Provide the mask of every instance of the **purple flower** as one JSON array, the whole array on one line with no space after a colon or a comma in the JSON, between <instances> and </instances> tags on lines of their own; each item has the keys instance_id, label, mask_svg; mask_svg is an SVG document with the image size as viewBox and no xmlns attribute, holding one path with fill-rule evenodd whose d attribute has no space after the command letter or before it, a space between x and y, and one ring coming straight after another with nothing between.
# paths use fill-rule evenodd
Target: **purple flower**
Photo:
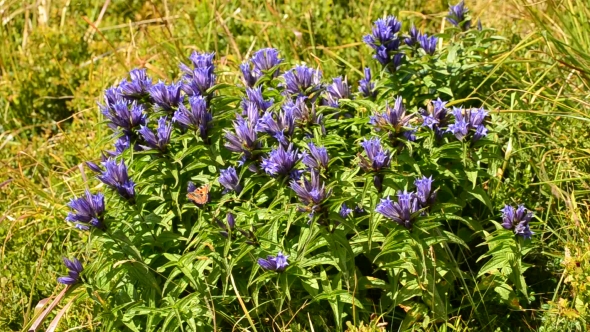
<instances>
[{"instance_id":1,"label":"purple flower","mask_svg":"<svg viewBox=\"0 0 590 332\"><path fill-rule=\"evenodd\" d=\"M429 35L425 33L418 36L418 41L420 45L420 46L427 54L432 55L435 53L436 47L437 42L438 38L434 36L427 36Z\"/></svg>"},{"instance_id":2,"label":"purple flower","mask_svg":"<svg viewBox=\"0 0 590 332\"><path fill-rule=\"evenodd\" d=\"M135 191L134 189L135 185L133 181L129 179L126 165L125 165L123 159L118 165L114 159L108 159L103 163L105 170L99 175L97 175L97 178L112 189L117 191L122 197L129 201L134 201L135 195Z\"/></svg>"},{"instance_id":3,"label":"purple flower","mask_svg":"<svg viewBox=\"0 0 590 332\"><path fill-rule=\"evenodd\" d=\"M148 77L146 73L146 69L134 69L129 72L131 80L129 81L123 79L119 86L120 86L122 95L128 98L133 99L139 99L148 95L149 91L152 86L152 80Z\"/></svg>"},{"instance_id":4,"label":"purple flower","mask_svg":"<svg viewBox=\"0 0 590 332\"><path fill-rule=\"evenodd\" d=\"M290 94L305 95L309 92L314 92L320 88L321 72L312 68L310 68L305 65L299 65L290 70L283 75L285 82L285 91Z\"/></svg>"},{"instance_id":5,"label":"purple flower","mask_svg":"<svg viewBox=\"0 0 590 332\"><path fill-rule=\"evenodd\" d=\"M213 61L215 54L214 52L210 53L202 53L194 51L189 57L192 63L194 68L209 68L212 72L214 67ZM185 64L181 63L180 68L184 73L186 77L192 77L193 73L192 69Z\"/></svg>"},{"instance_id":6,"label":"purple flower","mask_svg":"<svg viewBox=\"0 0 590 332\"><path fill-rule=\"evenodd\" d=\"M215 84L216 77L214 73L214 67L213 60L215 53L205 53L193 52L189 57L189 58L193 64L193 69L184 64L180 63L180 68L184 73L182 85L182 89L188 96L206 95L208 90Z\"/></svg>"},{"instance_id":7,"label":"purple flower","mask_svg":"<svg viewBox=\"0 0 590 332\"><path fill-rule=\"evenodd\" d=\"M302 161L302 163L312 169L318 170L323 169L328 169L329 158L326 147L316 147L312 142L308 143L309 153L303 151L299 156Z\"/></svg>"},{"instance_id":8,"label":"purple flower","mask_svg":"<svg viewBox=\"0 0 590 332\"><path fill-rule=\"evenodd\" d=\"M218 226L224 230L219 233L226 238L230 237L229 236L229 232L230 232L234 229L235 225L235 218L233 214L229 212L226 214L226 218L227 222L225 223L222 222L218 220L216 220Z\"/></svg>"},{"instance_id":9,"label":"purple flower","mask_svg":"<svg viewBox=\"0 0 590 332\"><path fill-rule=\"evenodd\" d=\"M385 199L381 199L380 202L375 209L375 211L405 227L409 230L412 226L412 222L415 217L415 213L419 210L419 204L418 199L414 193L403 192L399 191L397 195L398 197L398 201L394 202L388 197Z\"/></svg>"},{"instance_id":10,"label":"purple flower","mask_svg":"<svg viewBox=\"0 0 590 332\"><path fill-rule=\"evenodd\" d=\"M316 123L318 123L318 118L316 114L315 105L313 102L311 107L308 106L306 101L308 98L304 96L300 96L295 99L295 101L289 100L282 105L282 109L287 112L291 112L298 123L302 125L306 125Z\"/></svg>"},{"instance_id":11,"label":"purple flower","mask_svg":"<svg viewBox=\"0 0 590 332\"><path fill-rule=\"evenodd\" d=\"M503 220L502 225L505 229L509 230L514 229L515 234L519 235L526 239L530 239L534 233L530 230L529 223L533 216L533 214L526 209L523 205L519 205L516 209L510 205L506 205L501 211Z\"/></svg>"},{"instance_id":12,"label":"purple flower","mask_svg":"<svg viewBox=\"0 0 590 332\"><path fill-rule=\"evenodd\" d=\"M100 105L101 112L108 121L108 126L114 131L118 131L120 128L124 133L132 135L133 129L141 125L145 125L148 116L145 114L143 105L138 104L135 102L130 103L130 102L122 99L118 99L114 103L110 103L109 106L104 106Z\"/></svg>"},{"instance_id":13,"label":"purple flower","mask_svg":"<svg viewBox=\"0 0 590 332\"><path fill-rule=\"evenodd\" d=\"M488 114L486 110L482 108L478 109L469 109L464 111L460 108L453 107L453 114L456 122L448 126L447 132L452 132L458 140L462 140L468 133L472 129L476 132L471 140L476 141L487 135L487 129L485 128L484 121Z\"/></svg>"},{"instance_id":14,"label":"purple flower","mask_svg":"<svg viewBox=\"0 0 590 332\"><path fill-rule=\"evenodd\" d=\"M401 23L393 16L389 16L384 19L379 19L374 22L372 33L363 37L364 42L375 50L375 54L373 57L379 61L384 67L390 66L395 71L399 66L404 54L399 52L400 40L397 35L401 28Z\"/></svg>"},{"instance_id":15,"label":"purple flower","mask_svg":"<svg viewBox=\"0 0 590 332\"><path fill-rule=\"evenodd\" d=\"M192 71L192 75L190 78L186 78L182 83L182 90L189 96L206 96L209 89L215 85L216 80L216 76L213 72L213 67L206 68L196 68Z\"/></svg>"},{"instance_id":16,"label":"purple flower","mask_svg":"<svg viewBox=\"0 0 590 332\"><path fill-rule=\"evenodd\" d=\"M418 42L418 37L420 36L420 32L418 30L415 26L416 25L412 25L410 31L409 30L409 35L405 37L404 42L405 44L409 46L413 46L417 44Z\"/></svg>"},{"instance_id":17,"label":"purple flower","mask_svg":"<svg viewBox=\"0 0 590 332\"><path fill-rule=\"evenodd\" d=\"M172 125L168 122L166 117L161 117L158 121L158 126L156 130L156 134L150 130L147 126L142 126L138 132L143 136L144 142L148 145L141 145L145 149L156 149L162 152L165 152L169 143L172 129Z\"/></svg>"},{"instance_id":18,"label":"purple flower","mask_svg":"<svg viewBox=\"0 0 590 332\"><path fill-rule=\"evenodd\" d=\"M436 199L437 191L432 191L432 184L434 181L432 178L432 176L428 178L424 176L422 178L416 179L414 183L416 187L416 197L417 197L421 207L426 207L432 205Z\"/></svg>"},{"instance_id":19,"label":"purple flower","mask_svg":"<svg viewBox=\"0 0 590 332\"><path fill-rule=\"evenodd\" d=\"M246 98L242 98L242 108L245 110L247 107L247 103L253 103L257 109L263 112L267 111L268 108L273 105L274 101L273 99L266 101L263 96L261 87L255 88L246 88Z\"/></svg>"},{"instance_id":20,"label":"purple flower","mask_svg":"<svg viewBox=\"0 0 590 332\"><path fill-rule=\"evenodd\" d=\"M65 221L75 223L76 228L83 230L89 230L90 226L95 228L104 229L103 218L105 212L104 195L100 193L93 195L86 189L85 196L71 199L68 205L73 211L68 213Z\"/></svg>"},{"instance_id":21,"label":"purple flower","mask_svg":"<svg viewBox=\"0 0 590 332\"><path fill-rule=\"evenodd\" d=\"M249 61L247 62L241 63L239 67L242 74L244 84L249 87L254 87L257 81L257 77L252 73L251 65Z\"/></svg>"},{"instance_id":22,"label":"purple flower","mask_svg":"<svg viewBox=\"0 0 590 332\"><path fill-rule=\"evenodd\" d=\"M284 256L280 250L276 256L267 256L267 259L259 258L257 263L264 269L270 271L283 272L289 264L287 260L289 256Z\"/></svg>"},{"instance_id":23,"label":"purple flower","mask_svg":"<svg viewBox=\"0 0 590 332\"><path fill-rule=\"evenodd\" d=\"M230 151L238 153L243 153L248 160L252 156L252 152L260 146L257 140L257 135L255 129L255 121L257 121L257 111L255 106L249 108L254 110L249 112L250 119L246 120L242 116L238 114L236 119L233 123L235 134L227 130L224 135L227 141L224 146Z\"/></svg>"},{"instance_id":24,"label":"purple flower","mask_svg":"<svg viewBox=\"0 0 590 332\"><path fill-rule=\"evenodd\" d=\"M341 206L339 213L341 217L346 219L349 215L353 213L353 209L349 208L346 204L347 203L343 203Z\"/></svg>"},{"instance_id":25,"label":"purple flower","mask_svg":"<svg viewBox=\"0 0 590 332\"><path fill-rule=\"evenodd\" d=\"M210 124L213 119L212 114L208 112L206 99L201 96L193 96L189 98L190 110L186 108L183 104L180 104L178 110L174 113L173 122L179 123L183 126L195 131L199 131L200 136L204 141L207 137L207 134Z\"/></svg>"},{"instance_id":26,"label":"purple flower","mask_svg":"<svg viewBox=\"0 0 590 332\"><path fill-rule=\"evenodd\" d=\"M396 98L395 103L393 108L389 106L389 104L386 105L386 109L383 113L376 112L370 118L370 123L376 128L374 129L378 131L382 129L387 129L396 133L401 131L403 127L407 127L410 120L415 115L411 114L407 114L404 106L403 101L401 96Z\"/></svg>"},{"instance_id":27,"label":"purple flower","mask_svg":"<svg viewBox=\"0 0 590 332\"><path fill-rule=\"evenodd\" d=\"M241 192L242 188L239 183L239 179L236 171L234 167L230 167L224 170L222 169L220 174L219 181L225 188L224 193L228 192L232 190L238 194Z\"/></svg>"},{"instance_id":28,"label":"purple flower","mask_svg":"<svg viewBox=\"0 0 590 332\"><path fill-rule=\"evenodd\" d=\"M273 118L274 113L266 112L258 121L255 127L257 132L264 132L276 138L283 146L287 146L289 142L287 138L293 135L295 127L295 118L292 109L284 108L276 116L276 121L274 116Z\"/></svg>"},{"instance_id":29,"label":"purple flower","mask_svg":"<svg viewBox=\"0 0 590 332\"><path fill-rule=\"evenodd\" d=\"M342 77L333 78L333 83L326 87L326 98L327 104L331 107L338 108L339 106L338 100L343 99L350 99L350 90L348 86L346 79L343 80Z\"/></svg>"},{"instance_id":30,"label":"purple flower","mask_svg":"<svg viewBox=\"0 0 590 332\"><path fill-rule=\"evenodd\" d=\"M449 11L447 19L453 26L460 27L464 31L470 28L471 21L466 17L469 11L465 6L464 1L460 1L456 6L449 5Z\"/></svg>"},{"instance_id":31,"label":"purple flower","mask_svg":"<svg viewBox=\"0 0 590 332\"><path fill-rule=\"evenodd\" d=\"M280 64L283 60L279 58L279 51L273 48L264 48L255 52L250 60L240 65L240 69L242 72L245 84L250 87L254 87L257 81L268 71ZM276 78L280 72L275 71L272 76Z\"/></svg>"},{"instance_id":32,"label":"purple flower","mask_svg":"<svg viewBox=\"0 0 590 332\"><path fill-rule=\"evenodd\" d=\"M364 139L361 145L364 149L368 158L368 159L360 155L360 164L361 168L367 172L372 171L378 172L384 168L389 167L390 163L390 154L389 150L385 150L381 145L381 142L379 138L376 137L369 140Z\"/></svg>"},{"instance_id":33,"label":"purple flower","mask_svg":"<svg viewBox=\"0 0 590 332\"><path fill-rule=\"evenodd\" d=\"M397 39L396 35L400 30L402 24L393 16L387 16L385 19L381 18L375 21L372 30L372 34L367 35L363 37L363 41L370 46L376 50L380 45L386 46L388 45Z\"/></svg>"},{"instance_id":34,"label":"purple flower","mask_svg":"<svg viewBox=\"0 0 590 332\"><path fill-rule=\"evenodd\" d=\"M264 72L269 70L280 64L283 60L279 58L279 53L277 49L271 48L264 48L259 50L254 53L251 60L254 65L254 70L255 74L261 76ZM274 77L278 76L278 72L274 72Z\"/></svg>"},{"instance_id":35,"label":"purple flower","mask_svg":"<svg viewBox=\"0 0 590 332\"><path fill-rule=\"evenodd\" d=\"M79 260L75 258L70 260L64 257L62 259L65 265L68 269L68 276L58 277L57 282L67 285L71 285L76 284L79 280L79 276L83 270L83 266Z\"/></svg>"},{"instance_id":36,"label":"purple flower","mask_svg":"<svg viewBox=\"0 0 590 332\"><path fill-rule=\"evenodd\" d=\"M374 97L376 96L375 85L371 80L371 73L370 68L366 67L365 68L364 70L365 78L360 80L359 83L359 88L358 86L359 91L363 96L368 98L370 97Z\"/></svg>"},{"instance_id":37,"label":"purple flower","mask_svg":"<svg viewBox=\"0 0 590 332\"><path fill-rule=\"evenodd\" d=\"M326 192L325 185L321 181L319 173L312 169L311 174L311 178L309 181L304 178L301 180L301 184L293 180L290 186L300 199L301 203L310 208L311 212L317 212L320 208L321 203L331 194L331 191Z\"/></svg>"},{"instance_id":38,"label":"purple flower","mask_svg":"<svg viewBox=\"0 0 590 332\"><path fill-rule=\"evenodd\" d=\"M90 168L93 172L97 173L101 173L103 170L100 166L95 163L90 161L86 161L85 163L89 169Z\"/></svg>"},{"instance_id":39,"label":"purple flower","mask_svg":"<svg viewBox=\"0 0 590 332\"><path fill-rule=\"evenodd\" d=\"M129 148L131 145L131 139L129 135L124 134L124 135L118 138L114 145L115 149L115 151L107 151L107 152L110 156L115 157L119 155Z\"/></svg>"},{"instance_id":40,"label":"purple flower","mask_svg":"<svg viewBox=\"0 0 590 332\"><path fill-rule=\"evenodd\" d=\"M300 172L294 169L295 165L299 160L297 150L292 150L292 144L290 144L286 150L281 144L278 148L271 150L267 158L262 158L261 166L267 174L274 176L289 176L294 179L300 178L299 177Z\"/></svg>"},{"instance_id":41,"label":"purple flower","mask_svg":"<svg viewBox=\"0 0 590 332\"><path fill-rule=\"evenodd\" d=\"M167 112L172 112L181 102L182 104L184 98L181 94L181 84L180 82L167 85L163 82L160 81L152 86L149 91L150 95L157 106Z\"/></svg>"},{"instance_id":42,"label":"purple flower","mask_svg":"<svg viewBox=\"0 0 590 332\"><path fill-rule=\"evenodd\" d=\"M448 110L446 107L447 102L443 102L439 97L438 99L432 102L432 113L422 110L423 121L422 125L434 130L435 134L438 139L442 138L448 124Z\"/></svg>"}]
</instances>

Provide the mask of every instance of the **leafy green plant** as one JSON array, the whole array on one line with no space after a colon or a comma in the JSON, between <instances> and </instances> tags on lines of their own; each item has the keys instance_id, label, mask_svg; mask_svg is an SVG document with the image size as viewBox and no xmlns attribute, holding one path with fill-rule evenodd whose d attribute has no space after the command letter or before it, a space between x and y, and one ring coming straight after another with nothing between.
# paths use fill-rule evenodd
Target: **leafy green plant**
<instances>
[{"instance_id":1,"label":"leafy green plant","mask_svg":"<svg viewBox=\"0 0 590 332\"><path fill-rule=\"evenodd\" d=\"M104 155L101 165L87 163L113 194L107 196L90 194L71 200L68 220L82 230L92 230L93 244L98 250L81 273L86 295L95 301L98 316L106 329L152 330L250 328L254 330L308 325L342 331L344 320L369 321L373 313L404 329L420 321L425 326L442 324L453 317L484 322L497 317L484 306L489 303L519 308L529 302L522 257L532 249L529 240L531 214L523 208L505 207L503 224L495 223L499 203L488 192L498 184L495 174L501 163L502 130L483 108L449 108L439 99L428 104L428 111L417 108L440 94L460 98L472 92L468 89L482 80L464 73L488 71L475 63L488 32L468 29L463 25L448 37L462 42L446 44L445 52L435 52L436 39L415 31L416 41L400 47L401 33L394 17L377 21L372 35L366 38L384 69L375 83L368 74L360 83L360 94L352 94L345 79L335 78L330 84L320 84L321 72L303 65L284 72L284 65L273 48L260 50L241 67L245 87L216 83L212 54L194 52L190 58L193 66L181 65L183 75L178 83L153 83L144 70L133 70L129 79L106 91L102 112L118 137L115 150ZM78 285L78 267L63 283Z\"/></svg>"}]
</instances>

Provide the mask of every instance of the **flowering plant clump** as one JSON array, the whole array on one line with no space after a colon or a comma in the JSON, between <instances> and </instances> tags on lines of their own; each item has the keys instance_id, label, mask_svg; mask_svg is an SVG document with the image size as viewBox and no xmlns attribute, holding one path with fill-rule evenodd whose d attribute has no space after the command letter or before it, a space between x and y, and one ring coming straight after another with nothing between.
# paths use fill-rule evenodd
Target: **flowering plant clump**
<instances>
[{"instance_id":1,"label":"flowering plant clump","mask_svg":"<svg viewBox=\"0 0 590 332\"><path fill-rule=\"evenodd\" d=\"M342 330L346 319L368 320L375 314L402 330L420 321L422 325L442 326L450 317L461 317L479 327L485 326L486 314L474 304L476 295L505 307L529 304L521 259L533 239L532 216L524 207L505 206L502 219L495 212L506 202L488 194L487 188L499 183L495 173L504 159L500 148L504 141L493 112L455 102L469 93L454 83L431 86L445 78L423 80L428 70L414 71L414 66L449 66L447 47L464 47L453 39L443 42L412 27L408 32L397 18L390 16L376 21L371 34L362 38L375 52L374 69L364 68L364 77L357 83L342 77L323 80L320 68L284 62L277 49L267 48L257 51L238 68L242 78L232 82L217 82L215 54L194 52L189 58L191 65L179 64L181 74L176 82L155 82L144 69L133 70L128 78L105 91L104 102L100 107L116 141L114 152L102 154L101 163L86 163L104 185L100 192L88 191L82 197L72 199L67 219L82 231L91 232L96 251L83 266L77 260L65 262L70 274L59 282L86 286L106 330L165 331L268 330L289 323L298 330ZM489 32L469 29L465 7L453 7L448 20L461 28L448 33L466 34L462 41L480 38Z\"/></svg>"}]
</instances>

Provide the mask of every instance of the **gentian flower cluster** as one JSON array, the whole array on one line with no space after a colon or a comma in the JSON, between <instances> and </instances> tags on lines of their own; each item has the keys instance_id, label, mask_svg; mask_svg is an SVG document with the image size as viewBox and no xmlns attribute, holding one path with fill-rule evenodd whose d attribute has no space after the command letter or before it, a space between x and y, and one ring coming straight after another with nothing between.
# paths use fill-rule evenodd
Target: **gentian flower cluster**
<instances>
[{"instance_id":1,"label":"gentian flower cluster","mask_svg":"<svg viewBox=\"0 0 590 332\"><path fill-rule=\"evenodd\" d=\"M105 206L104 199L104 195L100 193L93 195L87 189L84 196L71 199L68 205L73 211L68 213L65 221L75 223L75 227L81 230L88 230L92 227L105 230L104 220Z\"/></svg>"},{"instance_id":2,"label":"gentian flower cluster","mask_svg":"<svg viewBox=\"0 0 590 332\"><path fill-rule=\"evenodd\" d=\"M240 65L240 69L242 73L244 83L249 87L254 87L257 81L268 71L279 65L283 60L279 58L279 51L273 48L264 48L255 52L250 60ZM278 70L272 73L272 77L276 77L280 74Z\"/></svg>"},{"instance_id":3,"label":"gentian flower cluster","mask_svg":"<svg viewBox=\"0 0 590 332\"><path fill-rule=\"evenodd\" d=\"M68 269L68 276L58 277L57 282L67 285L71 285L76 284L79 280L80 274L83 270L83 266L78 259L74 258L70 260L64 257L62 259L65 265Z\"/></svg>"},{"instance_id":4,"label":"gentian flower cluster","mask_svg":"<svg viewBox=\"0 0 590 332\"><path fill-rule=\"evenodd\" d=\"M339 106L338 100L343 99L351 99L351 95L349 87L345 78L343 81L342 77L336 77L331 84L326 87L326 92L325 96L327 105L334 108L338 108Z\"/></svg>"},{"instance_id":5,"label":"gentian flower cluster","mask_svg":"<svg viewBox=\"0 0 590 332\"><path fill-rule=\"evenodd\" d=\"M299 65L283 74L284 82L285 92L292 95L301 96L307 96L312 93L319 90L322 86L320 81L322 76L321 71L310 68L305 65Z\"/></svg>"},{"instance_id":6,"label":"gentian flower cluster","mask_svg":"<svg viewBox=\"0 0 590 332\"><path fill-rule=\"evenodd\" d=\"M258 121L254 129L258 132L263 132L268 134L275 138L281 145L285 146L289 145L289 138L293 135L295 127L295 119L293 109L288 108L284 108L277 114L266 111L263 116Z\"/></svg>"},{"instance_id":7,"label":"gentian flower cluster","mask_svg":"<svg viewBox=\"0 0 590 332\"><path fill-rule=\"evenodd\" d=\"M164 111L170 113L174 111L178 106L180 104L184 101L184 97L181 93L181 83L172 83L168 85L161 81L152 86L149 91L152 99L156 106L157 106Z\"/></svg>"},{"instance_id":8,"label":"gentian flower cluster","mask_svg":"<svg viewBox=\"0 0 590 332\"><path fill-rule=\"evenodd\" d=\"M190 108L185 107L183 104L179 104L178 110L174 113L173 122L180 124L183 127L199 132L199 136L205 141L207 140L207 134L213 119L212 115L208 112L207 105L207 100L201 96L195 96L189 97L189 102Z\"/></svg>"},{"instance_id":9,"label":"gentian flower cluster","mask_svg":"<svg viewBox=\"0 0 590 332\"><path fill-rule=\"evenodd\" d=\"M135 102L131 102L122 98L119 94L119 89L112 88L109 94L105 93L105 105L99 104L101 112L107 120L108 125L115 133L122 131L124 135L131 137L134 133L133 130L139 126L145 124L147 116L144 112L144 106Z\"/></svg>"},{"instance_id":10,"label":"gentian flower cluster","mask_svg":"<svg viewBox=\"0 0 590 332\"><path fill-rule=\"evenodd\" d=\"M321 181L319 173L312 169L310 173L310 180L303 178L299 183L296 181L291 181L291 187L298 197L301 202L304 206L298 209L302 212L309 212L310 222L314 215L322 210L322 204L331 194L331 190L326 191L325 184Z\"/></svg>"},{"instance_id":11,"label":"gentian flower cluster","mask_svg":"<svg viewBox=\"0 0 590 332\"><path fill-rule=\"evenodd\" d=\"M529 223L534 215L526 209L523 205L519 205L516 209L512 206L508 205L504 205L506 206L501 210L503 214L502 217L503 220L502 225L505 229L510 230L514 230L514 234L521 236L525 239L530 239L534 233L530 230Z\"/></svg>"},{"instance_id":12,"label":"gentian flower cluster","mask_svg":"<svg viewBox=\"0 0 590 332\"><path fill-rule=\"evenodd\" d=\"M242 98L242 103L241 105L244 110L246 110L249 102L255 105L257 109L261 112L266 112L269 107L273 105L274 101L273 99L268 100L264 100L261 87L254 88L246 88L246 98Z\"/></svg>"},{"instance_id":13,"label":"gentian flower cluster","mask_svg":"<svg viewBox=\"0 0 590 332\"><path fill-rule=\"evenodd\" d=\"M135 183L129 179L127 168L122 159L118 165L114 159L108 159L103 164L105 169L101 174L97 175L97 178L112 189L118 192L120 196L129 201L133 202L135 198Z\"/></svg>"},{"instance_id":14,"label":"gentian flower cluster","mask_svg":"<svg viewBox=\"0 0 590 332\"><path fill-rule=\"evenodd\" d=\"M152 80L148 77L146 73L146 69L134 69L129 72L131 80L123 79L119 85L122 95L127 98L132 100L141 99L148 96L150 90L152 86Z\"/></svg>"},{"instance_id":15,"label":"gentian flower cluster","mask_svg":"<svg viewBox=\"0 0 590 332\"><path fill-rule=\"evenodd\" d=\"M214 72L215 66L214 68L213 60L215 53L205 53L193 52L189 58L193 64L193 70L184 64L179 65L184 74L183 80L181 85L184 92L189 96L194 96L199 95L204 96L208 96L208 90L215 85L216 79Z\"/></svg>"},{"instance_id":16,"label":"gentian flower cluster","mask_svg":"<svg viewBox=\"0 0 590 332\"><path fill-rule=\"evenodd\" d=\"M309 152L303 151L299 156L303 164L307 166L311 169L320 170L327 170L329 161L329 156L325 147L316 147L312 142L308 143Z\"/></svg>"},{"instance_id":17,"label":"gentian flower cluster","mask_svg":"<svg viewBox=\"0 0 590 332\"><path fill-rule=\"evenodd\" d=\"M385 130L389 132L392 138L396 137L401 133L407 140L413 141L416 139L415 134L416 130L412 128L409 128L409 121L413 118L414 114L407 114L401 96L396 98L393 108L388 105L387 103L385 112L375 112L373 116L370 117L370 122L374 127L376 131Z\"/></svg>"},{"instance_id":18,"label":"gentian flower cluster","mask_svg":"<svg viewBox=\"0 0 590 332\"><path fill-rule=\"evenodd\" d=\"M446 107L447 102L443 102L440 98L432 102L431 113L424 110L421 111L423 119L423 124L421 125L427 127L434 131L437 139L441 139L445 132L448 124L448 110Z\"/></svg>"},{"instance_id":19,"label":"gentian flower cluster","mask_svg":"<svg viewBox=\"0 0 590 332\"><path fill-rule=\"evenodd\" d=\"M289 266L288 260L287 260L289 256L283 255L280 250L276 256L267 256L267 259L259 258L258 263L262 268L269 271L282 272Z\"/></svg>"},{"instance_id":20,"label":"gentian flower cluster","mask_svg":"<svg viewBox=\"0 0 590 332\"><path fill-rule=\"evenodd\" d=\"M478 109L466 109L464 112L462 108L453 107L453 114L455 118L455 122L449 125L447 132L452 132L458 140L462 140L466 136L467 136L470 130L475 130L474 134L472 138L474 142L487 135L487 129L484 123L486 116L487 118L488 112L483 107Z\"/></svg>"},{"instance_id":21,"label":"gentian flower cluster","mask_svg":"<svg viewBox=\"0 0 590 332\"><path fill-rule=\"evenodd\" d=\"M239 195L242 189L239 183L239 179L236 171L234 167L229 167L224 170L222 169L220 174L219 181L225 188L224 193L231 191L235 191Z\"/></svg>"},{"instance_id":22,"label":"gentian flower cluster","mask_svg":"<svg viewBox=\"0 0 590 332\"><path fill-rule=\"evenodd\" d=\"M376 20L373 27L372 33L363 37L364 42L375 50L375 54L373 57L379 61L383 67L390 68L393 72L399 67L404 56L404 54L399 51L400 41L398 34L401 28L401 23L393 16L389 16L385 18Z\"/></svg>"},{"instance_id":23,"label":"gentian flower cluster","mask_svg":"<svg viewBox=\"0 0 590 332\"><path fill-rule=\"evenodd\" d=\"M375 85L371 80L372 78L370 68L366 67L364 70L364 78L359 81L359 85L358 89L361 94L365 97L369 98L374 97L376 96L377 92L375 89Z\"/></svg>"},{"instance_id":24,"label":"gentian flower cluster","mask_svg":"<svg viewBox=\"0 0 590 332\"><path fill-rule=\"evenodd\" d=\"M399 191L397 195L399 200L396 202L392 201L389 197L380 200L380 202L375 209L375 211L409 229L412 227L412 223L416 215L416 213L419 209L418 198L413 193L403 192Z\"/></svg>"},{"instance_id":25,"label":"gentian flower cluster","mask_svg":"<svg viewBox=\"0 0 590 332\"><path fill-rule=\"evenodd\" d=\"M418 215L417 211L430 207L436 201L437 192L432 190L432 185L433 181L432 177L423 177L415 180L416 192L398 191L397 195L398 199L397 202L392 201L389 197L382 199L375 209L375 211L405 227L411 229L413 221Z\"/></svg>"},{"instance_id":26,"label":"gentian flower cluster","mask_svg":"<svg viewBox=\"0 0 590 332\"><path fill-rule=\"evenodd\" d=\"M168 122L166 117L161 117L158 121L158 126L156 129L156 134L146 126L142 126L138 132L141 134L144 141L146 145L142 145L143 148L147 150L151 149L155 149L161 152L165 152L170 141L171 134L172 130L172 125Z\"/></svg>"},{"instance_id":27,"label":"gentian flower cluster","mask_svg":"<svg viewBox=\"0 0 590 332\"><path fill-rule=\"evenodd\" d=\"M423 49L426 54L433 55L435 52L438 38L434 36L429 36L425 32L424 34L420 33L416 27L413 24L409 32L409 35L404 38L404 43L411 47L418 46Z\"/></svg>"},{"instance_id":28,"label":"gentian flower cluster","mask_svg":"<svg viewBox=\"0 0 590 332\"><path fill-rule=\"evenodd\" d=\"M464 6L465 4L463 0L457 4L453 6L449 4L449 11L447 19L452 25L459 27L464 31L468 30L471 25L471 20L467 16L469 12L468 8Z\"/></svg>"},{"instance_id":29,"label":"gentian flower cluster","mask_svg":"<svg viewBox=\"0 0 590 332\"><path fill-rule=\"evenodd\" d=\"M310 100L304 96L300 96L295 99L295 101L289 100L282 105L282 109L286 111L292 112L296 122L296 124L302 127L306 127L313 124L320 125L322 129L322 132L325 136L325 129L323 123L323 116L316 113L316 105L314 100ZM311 107L307 104L308 99L311 103Z\"/></svg>"},{"instance_id":30,"label":"gentian flower cluster","mask_svg":"<svg viewBox=\"0 0 590 332\"><path fill-rule=\"evenodd\" d=\"M236 120L232 123L235 130L235 134L226 130L224 136L227 141L224 146L230 151L238 153L242 153L245 159L251 159L253 155L252 152L260 147L255 127L258 120L258 111L255 105L251 103L248 103L247 112L247 119L244 119L240 114L236 115Z\"/></svg>"},{"instance_id":31,"label":"gentian flower cluster","mask_svg":"<svg viewBox=\"0 0 590 332\"><path fill-rule=\"evenodd\" d=\"M294 169L295 165L299 160L297 149L293 150L292 143L286 149L281 145L270 152L267 158L262 158L261 168L268 174L274 176L289 176L293 179L297 179L300 177L301 171Z\"/></svg>"},{"instance_id":32,"label":"gentian flower cluster","mask_svg":"<svg viewBox=\"0 0 590 332\"><path fill-rule=\"evenodd\" d=\"M365 139L361 144L361 145L365 151L367 158L360 156L360 165L363 170L367 172L378 172L384 169L389 167L390 163L390 154L389 150L385 150L382 146L379 138L375 137L368 140Z\"/></svg>"}]
</instances>

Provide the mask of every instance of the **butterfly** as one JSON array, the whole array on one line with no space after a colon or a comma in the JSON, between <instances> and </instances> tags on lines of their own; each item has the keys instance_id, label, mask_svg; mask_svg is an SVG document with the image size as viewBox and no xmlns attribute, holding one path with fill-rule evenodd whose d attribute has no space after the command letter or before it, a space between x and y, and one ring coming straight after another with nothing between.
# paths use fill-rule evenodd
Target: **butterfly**
<instances>
[{"instance_id":1,"label":"butterfly","mask_svg":"<svg viewBox=\"0 0 590 332\"><path fill-rule=\"evenodd\" d=\"M206 204L209 200L209 193L210 187L207 183L199 188L195 189L193 192L189 192L187 195L188 199L198 205L202 205Z\"/></svg>"}]
</instances>

